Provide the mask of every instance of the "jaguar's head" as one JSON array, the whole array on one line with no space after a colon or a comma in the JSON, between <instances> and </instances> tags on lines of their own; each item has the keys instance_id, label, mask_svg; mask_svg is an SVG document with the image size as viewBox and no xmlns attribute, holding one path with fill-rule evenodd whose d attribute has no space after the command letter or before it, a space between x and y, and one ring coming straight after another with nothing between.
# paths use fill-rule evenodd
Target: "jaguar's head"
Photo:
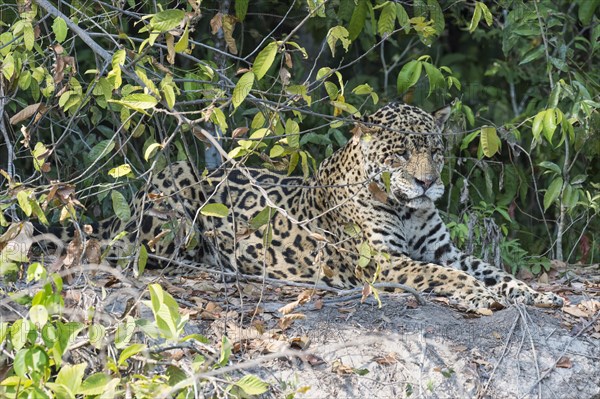
<instances>
[{"instance_id":1,"label":"jaguar's head","mask_svg":"<svg viewBox=\"0 0 600 399\"><path fill-rule=\"evenodd\" d=\"M450 114L450 106L445 107L431 114L417 107L392 102L366 118L365 134L360 137L367 175L383 189L386 185L385 181L389 175L390 196L395 200L410 207L417 208L427 207L443 195L444 189L440 176L444 163L443 148L441 133Z\"/></svg>"}]
</instances>

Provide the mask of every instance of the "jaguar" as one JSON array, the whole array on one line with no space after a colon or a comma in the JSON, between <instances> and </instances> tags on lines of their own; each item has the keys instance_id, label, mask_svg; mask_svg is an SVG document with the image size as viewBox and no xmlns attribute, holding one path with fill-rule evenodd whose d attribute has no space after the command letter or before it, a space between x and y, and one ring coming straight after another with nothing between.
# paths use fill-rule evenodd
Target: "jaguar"
<instances>
[{"instance_id":1,"label":"jaguar","mask_svg":"<svg viewBox=\"0 0 600 399\"><path fill-rule=\"evenodd\" d=\"M455 246L435 204L445 191L440 176L444 163L443 129L450 114L450 106L431 113L414 106L394 102L357 121L348 143L322 162L313 176L306 178L283 175L264 169L247 168L240 165L201 172L190 163L183 161L170 164L152 178L147 189L139 192L135 200L137 218L126 224L116 217L101 223L96 230L99 236L108 239L121 231L128 231L126 241L143 243L155 254L163 259L162 266L169 266L169 257L176 256L193 262L217 266L231 272L341 288L360 287L366 282L394 283L448 298L451 304L467 311L505 306L513 302L542 306L560 306L564 300L555 294L538 292L501 269L463 252ZM169 267L184 270L178 261Z\"/></svg>"}]
</instances>

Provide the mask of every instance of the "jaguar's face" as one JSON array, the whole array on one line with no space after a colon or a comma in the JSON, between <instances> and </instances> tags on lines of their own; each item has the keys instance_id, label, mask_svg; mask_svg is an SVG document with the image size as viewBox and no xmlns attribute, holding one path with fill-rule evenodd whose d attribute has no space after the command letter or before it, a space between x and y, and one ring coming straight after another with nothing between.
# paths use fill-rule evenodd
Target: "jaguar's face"
<instances>
[{"instance_id":1,"label":"jaguar's face","mask_svg":"<svg viewBox=\"0 0 600 399\"><path fill-rule=\"evenodd\" d=\"M390 104L369 117L369 122L378 126L370 126L370 133L361 138L368 176L379 184L382 189L386 186L385 181L389 175L389 193L393 199L410 207L419 208L428 206L443 195L444 189L440 176L444 162L441 130L449 115L449 108L445 108L432 115L418 108L401 104Z\"/></svg>"}]
</instances>

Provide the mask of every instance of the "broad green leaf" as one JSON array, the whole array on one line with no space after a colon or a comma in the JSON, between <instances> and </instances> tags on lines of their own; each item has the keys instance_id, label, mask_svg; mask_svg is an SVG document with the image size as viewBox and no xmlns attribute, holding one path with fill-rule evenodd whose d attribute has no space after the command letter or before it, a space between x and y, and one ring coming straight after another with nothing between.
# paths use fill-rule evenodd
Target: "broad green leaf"
<instances>
[{"instance_id":1,"label":"broad green leaf","mask_svg":"<svg viewBox=\"0 0 600 399\"><path fill-rule=\"evenodd\" d=\"M477 6L480 7L484 18L488 26L492 26L493 22L493 17L489 9L485 3L483 2L477 2Z\"/></svg>"},{"instance_id":2,"label":"broad green leaf","mask_svg":"<svg viewBox=\"0 0 600 399\"><path fill-rule=\"evenodd\" d=\"M366 17L368 9L367 0L358 0L358 2L354 8L348 27L349 39L353 41L357 38L362 31L365 25Z\"/></svg>"},{"instance_id":3,"label":"broad green leaf","mask_svg":"<svg viewBox=\"0 0 600 399\"><path fill-rule=\"evenodd\" d=\"M409 21L409 17L406 11L403 6L399 3L396 3L396 14L400 27L404 29L405 34L408 34L410 31L411 25Z\"/></svg>"},{"instance_id":4,"label":"broad green leaf","mask_svg":"<svg viewBox=\"0 0 600 399\"><path fill-rule=\"evenodd\" d=\"M544 110L538 113L534 118L532 126L532 132L535 140L539 139L539 137L542 131L543 127L543 123L545 116L546 110Z\"/></svg>"},{"instance_id":5,"label":"broad green leaf","mask_svg":"<svg viewBox=\"0 0 600 399\"><path fill-rule=\"evenodd\" d=\"M559 196L563 185L563 181L562 177L556 177L552 182L545 193L543 201L544 205L544 210L547 210L552 204Z\"/></svg>"},{"instance_id":6,"label":"broad green leaf","mask_svg":"<svg viewBox=\"0 0 600 399\"><path fill-rule=\"evenodd\" d=\"M209 216L223 218L227 217L229 213L229 208L225 205L221 203L211 203L205 205L201 208L200 213L205 216Z\"/></svg>"},{"instance_id":7,"label":"broad green leaf","mask_svg":"<svg viewBox=\"0 0 600 399\"><path fill-rule=\"evenodd\" d=\"M255 76L254 72L250 71L242 75L239 80L234 89L232 97L232 101L234 108L237 108L244 100L250 92L254 83Z\"/></svg>"},{"instance_id":8,"label":"broad green leaf","mask_svg":"<svg viewBox=\"0 0 600 399\"><path fill-rule=\"evenodd\" d=\"M49 367L49 357L45 350L39 346L34 346L30 348L19 350L14 359L13 367L16 375L22 378L26 378L26 374L32 375L33 374L45 373L47 368Z\"/></svg>"},{"instance_id":9,"label":"broad green leaf","mask_svg":"<svg viewBox=\"0 0 600 399\"><path fill-rule=\"evenodd\" d=\"M244 21L248 8L249 0L235 0L235 10L236 16L240 21Z\"/></svg>"},{"instance_id":10,"label":"broad green leaf","mask_svg":"<svg viewBox=\"0 0 600 399\"><path fill-rule=\"evenodd\" d=\"M58 17L54 19L54 21L52 27L53 32L55 36L56 41L60 43L62 43L66 38L68 30L65 20L60 17Z\"/></svg>"},{"instance_id":11,"label":"broad green leaf","mask_svg":"<svg viewBox=\"0 0 600 399\"><path fill-rule=\"evenodd\" d=\"M382 8L380 16L378 22L378 32L380 36L384 36L393 32L395 26L396 14L396 5L392 2L387 2Z\"/></svg>"},{"instance_id":12,"label":"broad green leaf","mask_svg":"<svg viewBox=\"0 0 600 399\"><path fill-rule=\"evenodd\" d=\"M266 73L272 65L276 55L278 46L277 42L271 42L262 50L259 53L256 57L254 62L252 68L257 80L261 80Z\"/></svg>"},{"instance_id":13,"label":"broad green leaf","mask_svg":"<svg viewBox=\"0 0 600 399\"><path fill-rule=\"evenodd\" d=\"M369 265L371 258L372 254L371 253L371 249L369 243L366 241L364 241L360 244L359 249L359 254L360 256L358 262L358 266L363 267L363 268Z\"/></svg>"},{"instance_id":14,"label":"broad green leaf","mask_svg":"<svg viewBox=\"0 0 600 399\"><path fill-rule=\"evenodd\" d=\"M132 344L124 349L119 356L119 358L117 364L120 366L124 364L126 360L135 355L147 349L147 346L144 344L134 343L136 344Z\"/></svg>"},{"instance_id":15,"label":"broad green leaf","mask_svg":"<svg viewBox=\"0 0 600 399\"><path fill-rule=\"evenodd\" d=\"M90 344L94 347L98 349L102 348L104 345L104 339L106 336L106 329L103 325L99 324L91 324L88 329L88 336Z\"/></svg>"},{"instance_id":16,"label":"broad green leaf","mask_svg":"<svg viewBox=\"0 0 600 399\"><path fill-rule=\"evenodd\" d=\"M558 175L560 176L562 173L562 172L559 166L556 164L552 162L548 161L544 161L539 164L539 166L542 167L542 168L550 170L554 172Z\"/></svg>"},{"instance_id":17,"label":"broad green leaf","mask_svg":"<svg viewBox=\"0 0 600 399\"><path fill-rule=\"evenodd\" d=\"M11 80L15 70L14 58L11 52L5 56L5 57L2 63L2 71L3 75L6 79L7 80Z\"/></svg>"},{"instance_id":18,"label":"broad green leaf","mask_svg":"<svg viewBox=\"0 0 600 399\"><path fill-rule=\"evenodd\" d=\"M327 42L331 50L332 56L335 56L335 48L338 41L340 41L345 51L347 52L351 41L349 38L349 32L345 27L341 26L336 26L331 28L327 34Z\"/></svg>"},{"instance_id":19,"label":"broad green leaf","mask_svg":"<svg viewBox=\"0 0 600 399\"><path fill-rule=\"evenodd\" d=\"M47 323L48 319L48 312L45 306L41 305L35 305L30 308L29 313L29 317L32 323L39 329L43 327Z\"/></svg>"},{"instance_id":20,"label":"broad green leaf","mask_svg":"<svg viewBox=\"0 0 600 399\"><path fill-rule=\"evenodd\" d=\"M32 212L32 206L30 202L29 196L31 192L28 190L22 190L17 193L17 198L19 206L28 217L31 216Z\"/></svg>"},{"instance_id":21,"label":"broad green leaf","mask_svg":"<svg viewBox=\"0 0 600 399\"><path fill-rule=\"evenodd\" d=\"M590 24L595 14L596 10L600 5L600 0L581 0L577 2L578 4L578 18L582 23L584 27Z\"/></svg>"},{"instance_id":22,"label":"broad green leaf","mask_svg":"<svg viewBox=\"0 0 600 399\"><path fill-rule=\"evenodd\" d=\"M159 101L155 97L149 94L138 93L134 93L126 96L119 100L107 100L110 102L117 103L137 111L149 109L155 107Z\"/></svg>"},{"instance_id":23,"label":"broad green leaf","mask_svg":"<svg viewBox=\"0 0 600 399\"><path fill-rule=\"evenodd\" d=\"M107 386L107 385L111 380L110 376L103 372L98 372L91 375L83 381L77 393L77 394L89 396L99 395L103 393Z\"/></svg>"},{"instance_id":24,"label":"broad green leaf","mask_svg":"<svg viewBox=\"0 0 600 399\"><path fill-rule=\"evenodd\" d=\"M28 51L32 51L35 41L35 36L33 28L31 22L26 22L23 27L23 37L25 46Z\"/></svg>"},{"instance_id":25,"label":"broad green leaf","mask_svg":"<svg viewBox=\"0 0 600 399\"><path fill-rule=\"evenodd\" d=\"M428 77L429 83L429 91L428 96L436 89L442 89L446 88L446 82L440 70L431 64L427 62L422 63L425 68Z\"/></svg>"},{"instance_id":26,"label":"broad green leaf","mask_svg":"<svg viewBox=\"0 0 600 399\"><path fill-rule=\"evenodd\" d=\"M127 316L123 321L118 324L115 333L114 340L114 344L117 349L122 349L126 347L129 343L133 335L135 328L135 322L132 316Z\"/></svg>"},{"instance_id":27,"label":"broad green leaf","mask_svg":"<svg viewBox=\"0 0 600 399\"><path fill-rule=\"evenodd\" d=\"M499 152L501 142L499 138L495 127L487 126L481 127L481 133L480 138L483 151L484 155L489 158Z\"/></svg>"},{"instance_id":28,"label":"broad green leaf","mask_svg":"<svg viewBox=\"0 0 600 399\"><path fill-rule=\"evenodd\" d=\"M480 2L476 2L475 7L474 13L469 26L468 29L470 33L473 33L479 24L482 14L482 10L480 6L479 7Z\"/></svg>"},{"instance_id":29,"label":"broad green leaf","mask_svg":"<svg viewBox=\"0 0 600 399\"><path fill-rule=\"evenodd\" d=\"M252 218L249 222L250 228L254 230L257 230L264 225L268 223L275 213L272 207L267 206Z\"/></svg>"},{"instance_id":30,"label":"broad green leaf","mask_svg":"<svg viewBox=\"0 0 600 399\"><path fill-rule=\"evenodd\" d=\"M28 319L17 319L11 327L11 342L15 350L19 351L25 344L29 335L30 331L33 327Z\"/></svg>"},{"instance_id":31,"label":"broad green leaf","mask_svg":"<svg viewBox=\"0 0 600 399\"><path fill-rule=\"evenodd\" d=\"M428 0L427 3L430 13L430 18L433 22L433 26L438 36L444 32L445 28L445 21L444 17L443 12L437 0Z\"/></svg>"},{"instance_id":32,"label":"broad green leaf","mask_svg":"<svg viewBox=\"0 0 600 399\"><path fill-rule=\"evenodd\" d=\"M546 110L544 117L543 124L544 127L543 132L545 137L550 144L555 131L557 126L560 122L559 120L557 124L557 119L558 114L557 109L554 108Z\"/></svg>"},{"instance_id":33,"label":"broad green leaf","mask_svg":"<svg viewBox=\"0 0 600 399\"><path fill-rule=\"evenodd\" d=\"M131 218L131 211L128 203L124 196L119 192L115 190L111 190L111 195L112 203L115 214L119 219L125 222Z\"/></svg>"},{"instance_id":34,"label":"broad green leaf","mask_svg":"<svg viewBox=\"0 0 600 399\"><path fill-rule=\"evenodd\" d=\"M58 374L55 381L57 384L61 384L67 387L71 392L76 393L81 385L87 364L85 363L82 363L74 365L63 365Z\"/></svg>"},{"instance_id":35,"label":"broad green leaf","mask_svg":"<svg viewBox=\"0 0 600 399\"><path fill-rule=\"evenodd\" d=\"M224 335L222 337L221 344L221 348L220 355L218 361L218 365L222 367L223 366L225 366L228 362L232 352L232 345L228 338Z\"/></svg>"},{"instance_id":36,"label":"broad green leaf","mask_svg":"<svg viewBox=\"0 0 600 399\"><path fill-rule=\"evenodd\" d=\"M338 101L331 101L331 104L335 107L340 109L356 117L360 117L360 112L352 105L344 102Z\"/></svg>"},{"instance_id":37,"label":"broad green leaf","mask_svg":"<svg viewBox=\"0 0 600 399\"><path fill-rule=\"evenodd\" d=\"M260 395L264 393L268 390L269 384L263 381L258 377L254 375L250 374L246 375L236 382L235 385L241 388L246 394L251 395Z\"/></svg>"},{"instance_id":38,"label":"broad green leaf","mask_svg":"<svg viewBox=\"0 0 600 399\"><path fill-rule=\"evenodd\" d=\"M186 27L184 31L177 43L175 44L174 49L176 52L181 53L185 51L188 47L189 43L189 30L187 26Z\"/></svg>"},{"instance_id":39,"label":"broad green leaf","mask_svg":"<svg viewBox=\"0 0 600 399\"><path fill-rule=\"evenodd\" d=\"M169 10L165 10L153 15L150 19L150 25L153 31L166 32L177 27L182 21L185 16L185 11L176 9ZM144 31L142 29L140 32Z\"/></svg>"},{"instance_id":40,"label":"broad green leaf","mask_svg":"<svg viewBox=\"0 0 600 399\"><path fill-rule=\"evenodd\" d=\"M128 164L124 164L117 167L110 169L108 173L111 177L115 178L119 178L128 175L131 171L131 166Z\"/></svg>"},{"instance_id":41,"label":"broad green leaf","mask_svg":"<svg viewBox=\"0 0 600 399\"><path fill-rule=\"evenodd\" d=\"M397 91L400 95L408 90L408 89L416 84L420 77L422 69L422 61L413 60L404 65L398 76L397 81Z\"/></svg>"},{"instance_id":42,"label":"broad green leaf","mask_svg":"<svg viewBox=\"0 0 600 399\"><path fill-rule=\"evenodd\" d=\"M520 62L519 65L522 65L528 63L537 59L543 55L544 53L544 47L542 46L538 46L533 49L526 54Z\"/></svg>"}]
</instances>

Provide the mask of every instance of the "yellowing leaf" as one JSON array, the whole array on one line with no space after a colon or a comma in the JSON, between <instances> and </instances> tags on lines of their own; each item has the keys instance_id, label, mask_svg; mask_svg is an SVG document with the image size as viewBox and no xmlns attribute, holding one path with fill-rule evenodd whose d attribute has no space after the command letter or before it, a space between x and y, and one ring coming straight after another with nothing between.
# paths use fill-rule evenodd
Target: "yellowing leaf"
<instances>
[{"instance_id":1,"label":"yellowing leaf","mask_svg":"<svg viewBox=\"0 0 600 399\"><path fill-rule=\"evenodd\" d=\"M154 97L152 95L140 93L135 93L126 96L119 100L109 100L109 102L113 102L138 111L153 108L159 101Z\"/></svg>"},{"instance_id":2,"label":"yellowing leaf","mask_svg":"<svg viewBox=\"0 0 600 399\"><path fill-rule=\"evenodd\" d=\"M327 42L329 46L333 56L335 56L335 48L338 41L341 41L343 47L345 51L348 51L349 46L351 42L349 38L349 33L347 29L342 26L335 26L328 31L327 38Z\"/></svg>"},{"instance_id":3,"label":"yellowing leaf","mask_svg":"<svg viewBox=\"0 0 600 399\"><path fill-rule=\"evenodd\" d=\"M229 213L229 209L226 205L219 203L211 203L207 204L201 208L200 213L205 216L209 216L223 218L227 217Z\"/></svg>"},{"instance_id":4,"label":"yellowing leaf","mask_svg":"<svg viewBox=\"0 0 600 399\"><path fill-rule=\"evenodd\" d=\"M260 395L266 392L268 389L269 384L263 381L255 375L250 374L246 375L236 382L235 384L243 390L246 394L251 395Z\"/></svg>"},{"instance_id":5,"label":"yellowing leaf","mask_svg":"<svg viewBox=\"0 0 600 399\"><path fill-rule=\"evenodd\" d=\"M252 68L257 80L261 80L266 73L272 65L276 55L278 46L277 42L271 42L262 50L260 52L255 59Z\"/></svg>"},{"instance_id":6,"label":"yellowing leaf","mask_svg":"<svg viewBox=\"0 0 600 399\"><path fill-rule=\"evenodd\" d=\"M147 161L153 156L158 149L162 149L163 146L161 144L157 143L151 143L146 149L144 153L144 159Z\"/></svg>"},{"instance_id":7,"label":"yellowing leaf","mask_svg":"<svg viewBox=\"0 0 600 399\"><path fill-rule=\"evenodd\" d=\"M547 110L543 110L538 113L534 118L532 126L532 131L533 135L536 140L540 138L539 137L542 131L543 127L543 123L546 111Z\"/></svg>"},{"instance_id":8,"label":"yellowing leaf","mask_svg":"<svg viewBox=\"0 0 600 399\"><path fill-rule=\"evenodd\" d=\"M68 29L65 20L60 17L58 17L54 19L54 21L52 27L53 32L55 36L55 38L57 42L62 43L66 38L67 33Z\"/></svg>"},{"instance_id":9,"label":"yellowing leaf","mask_svg":"<svg viewBox=\"0 0 600 399\"><path fill-rule=\"evenodd\" d=\"M120 177L125 176L131 172L131 166L128 164L124 164L117 167L110 169L108 173L111 177L115 178L119 178Z\"/></svg>"},{"instance_id":10,"label":"yellowing leaf","mask_svg":"<svg viewBox=\"0 0 600 399\"><path fill-rule=\"evenodd\" d=\"M392 33L394 29L396 17L396 5L392 2L387 2L383 7L379 18L378 25L378 32L380 36Z\"/></svg>"},{"instance_id":11,"label":"yellowing leaf","mask_svg":"<svg viewBox=\"0 0 600 399\"><path fill-rule=\"evenodd\" d=\"M244 100L250 92L252 88L254 81L255 76L254 72L250 71L244 74L239 80L234 89L232 99L232 103L236 109Z\"/></svg>"},{"instance_id":12,"label":"yellowing leaf","mask_svg":"<svg viewBox=\"0 0 600 399\"><path fill-rule=\"evenodd\" d=\"M483 126L481 130L480 138L483 152L485 156L490 157L494 155L499 151L501 142L499 138L495 127L487 126Z\"/></svg>"}]
</instances>

